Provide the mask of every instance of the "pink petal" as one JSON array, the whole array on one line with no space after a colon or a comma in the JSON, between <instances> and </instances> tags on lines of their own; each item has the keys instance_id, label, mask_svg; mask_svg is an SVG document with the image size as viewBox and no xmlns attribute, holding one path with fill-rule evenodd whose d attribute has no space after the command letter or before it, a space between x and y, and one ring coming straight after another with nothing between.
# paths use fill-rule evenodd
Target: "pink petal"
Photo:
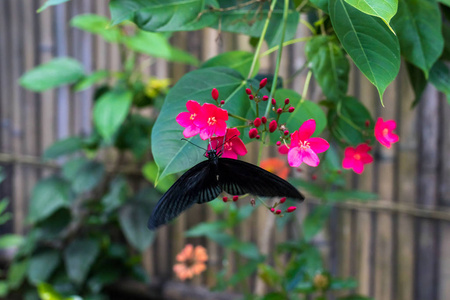
<instances>
[{"instance_id":1,"label":"pink petal","mask_svg":"<svg viewBox=\"0 0 450 300\"><path fill-rule=\"evenodd\" d=\"M314 119L310 119L306 121L300 126L300 127L298 131L299 133L299 138L302 142L303 141L311 137L314 132L316 128L316 122Z\"/></svg>"},{"instance_id":2,"label":"pink petal","mask_svg":"<svg viewBox=\"0 0 450 300\"><path fill-rule=\"evenodd\" d=\"M384 127L389 129L389 131L393 131L396 127L396 122L393 120L389 120L385 122L384 123Z\"/></svg>"},{"instance_id":3,"label":"pink petal","mask_svg":"<svg viewBox=\"0 0 450 300\"><path fill-rule=\"evenodd\" d=\"M354 160L352 157L345 157L342 162L342 167L346 169L350 169L353 168Z\"/></svg>"},{"instance_id":4,"label":"pink petal","mask_svg":"<svg viewBox=\"0 0 450 300\"><path fill-rule=\"evenodd\" d=\"M247 150L244 143L243 142L240 138L236 137L232 139L233 146L232 147L233 151L237 154L241 156L242 156L246 155L248 151Z\"/></svg>"},{"instance_id":5,"label":"pink petal","mask_svg":"<svg viewBox=\"0 0 450 300\"><path fill-rule=\"evenodd\" d=\"M191 126L193 123L193 121L189 118L191 117L191 113L187 112L181 112L183 113L179 113L176 118L177 123L183 127Z\"/></svg>"},{"instance_id":6,"label":"pink petal","mask_svg":"<svg viewBox=\"0 0 450 300\"><path fill-rule=\"evenodd\" d=\"M237 154L233 151L224 151L223 155L221 156L225 158L237 159Z\"/></svg>"},{"instance_id":7,"label":"pink petal","mask_svg":"<svg viewBox=\"0 0 450 300\"><path fill-rule=\"evenodd\" d=\"M211 131L209 127L206 127L200 130L200 137L202 140L206 140L210 138L212 135Z\"/></svg>"},{"instance_id":8,"label":"pink petal","mask_svg":"<svg viewBox=\"0 0 450 300\"><path fill-rule=\"evenodd\" d=\"M355 148L354 148L350 146L346 148L345 147L344 156L347 157L354 157L352 156L356 153Z\"/></svg>"},{"instance_id":9,"label":"pink petal","mask_svg":"<svg viewBox=\"0 0 450 300\"><path fill-rule=\"evenodd\" d=\"M291 141L290 146L293 147L297 147L299 144L300 140L299 136L299 132L298 131L294 131L291 135Z\"/></svg>"},{"instance_id":10,"label":"pink petal","mask_svg":"<svg viewBox=\"0 0 450 300\"><path fill-rule=\"evenodd\" d=\"M364 165L361 161L355 160L353 165L352 167L355 173L356 172L357 174L361 174L364 170Z\"/></svg>"},{"instance_id":11,"label":"pink petal","mask_svg":"<svg viewBox=\"0 0 450 300\"><path fill-rule=\"evenodd\" d=\"M399 136L393 133L389 133L386 137L387 140L392 143L395 143L399 141Z\"/></svg>"},{"instance_id":12,"label":"pink petal","mask_svg":"<svg viewBox=\"0 0 450 300\"><path fill-rule=\"evenodd\" d=\"M368 164L373 162L373 158L370 154L366 153L365 154L361 154L361 158L360 161L364 164Z\"/></svg>"},{"instance_id":13,"label":"pink petal","mask_svg":"<svg viewBox=\"0 0 450 300\"><path fill-rule=\"evenodd\" d=\"M227 131L227 139L233 138L234 136L238 136L240 135L240 131L236 128L228 128Z\"/></svg>"},{"instance_id":14,"label":"pink petal","mask_svg":"<svg viewBox=\"0 0 450 300\"><path fill-rule=\"evenodd\" d=\"M303 154L303 162L310 166L315 167L316 167L319 165L320 161L316 153L310 149L306 149Z\"/></svg>"},{"instance_id":15,"label":"pink petal","mask_svg":"<svg viewBox=\"0 0 450 300\"><path fill-rule=\"evenodd\" d=\"M217 122L214 127L213 132L217 136L225 136L225 135L227 131L227 126L225 121L221 120L217 120Z\"/></svg>"},{"instance_id":16,"label":"pink petal","mask_svg":"<svg viewBox=\"0 0 450 300\"><path fill-rule=\"evenodd\" d=\"M188 138L192 137L196 135L200 132L200 129L197 127L193 125L191 126L189 126L184 129L183 134L185 138Z\"/></svg>"},{"instance_id":17,"label":"pink petal","mask_svg":"<svg viewBox=\"0 0 450 300\"><path fill-rule=\"evenodd\" d=\"M365 153L371 150L371 147L367 144L363 143L363 144L358 145L355 150L356 150L357 153Z\"/></svg>"},{"instance_id":18,"label":"pink petal","mask_svg":"<svg viewBox=\"0 0 450 300\"><path fill-rule=\"evenodd\" d=\"M216 114L219 119L224 120L228 120L228 114L227 110L221 108L215 107L217 108L216 110Z\"/></svg>"},{"instance_id":19,"label":"pink petal","mask_svg":"<svg viewBox=\"0 0 450 300\"><path fill-rule=\"evenodd\" d=\"M280 154L288 154L289 150L289 148L284 144L282 144L279 148L278 146L278 150Z\"/></svg>"},{"instance_id":20,"label":"pink petal","mask_svg":"<svg viewBox=\"0 0 450 300\"><path fill-rule=\"evenodd\" d=\"M190 100L186 103L186 107L190 113L196 113L200 111L201 110L201 106L200 105L197 101L191 100Z\"/></svg>"},{"instance_id":21,"label":"pink petal","mask_svg":"<svg viewBox=\"0 0 450 300\"><path fill-rule=\"evenodd\" d=\"M388 148L392 147L391 146L391 142L388 139L387 140L385 136L378 137L376 136L377 139L379 143Z\"/></svg>"},{"instance_id":22,"label":"pink petal","mask_svg":"<svg viewBox=\"0 0 450 300\"><path fill-rule=\"evenodd\" d=\"M288 153L288 161L290 166L292 167L296 167L300 166L303 161L303 154L300 148L298 147L294 147L290 149Z\"/></svg>"},{"instance_id":23,"label":"pink petal","mask_svg":"<svg viewBox=\"0 0 450 300\"><path fill-rule=\"evenodd\" d=\"M316 153L320 153L324 152L329 149L329 144L325 139L316 137L314 138L310 138L306 141L309 142L310 148Z\"/></svg>"}]
</instances>

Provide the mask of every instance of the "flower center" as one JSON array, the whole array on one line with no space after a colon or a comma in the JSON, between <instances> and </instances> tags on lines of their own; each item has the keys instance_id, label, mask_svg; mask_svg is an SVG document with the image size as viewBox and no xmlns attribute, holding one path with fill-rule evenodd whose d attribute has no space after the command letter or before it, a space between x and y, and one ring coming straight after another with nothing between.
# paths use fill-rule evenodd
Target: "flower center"
<instances>
[{"instance_id":1,"label":"flower center","mask_svg":"<svg viewBox=\"0 0 450 300\"><path fill-rule=\"evenodd\" d=\"M356 160L360 160L361 159L361 155L357 153L358 154L354 154L353 158Z\"/></svg>"},{"instance_id":2,"label":"flower center","mask_svg":"<svg viewBox=\"0 0 450 300\"><path fill-rule=\"evenodd\" d=\"M302 150L306 150L310 148L310 143L307 141L299 141L299 148L304 149Z\"/></svg>"},{"instance_id":3,"label":"flower center","mask_svg":"<svg viewBox=\"0 0 450 300\"><path fill-rule=\"evenodd\" d=\"M225 150L232 150L232 142L226 142L224 146Z\"/></svg>"},{"instance_id":4,"label":"flower center","mask_svg":"<svg viewBox=\"0 0 450 300\"><path fill-rule=\"evenodd\" d=\"M196 113L192 113L190 117L190 120L194 120L196 116Z\"/></svg>"},{"instance_id":5,"label":"flower center","mask_svg":"<svg viewBox=\"0 0 450 300\"><path fill-rule=\"evenodd\" d=\"M207 122L209 126L211 126L215 124L217 122L215 117L209 117Z\"/></svg>"},{"instance_id":6,"label":"flower center","mask_svg":"<svg viewBox=\"0 0 450 300\"><path fill-rule=\"evenodd\" d=\"M382 132L383 136L386 136L389 132L388 128L385 128L385 130L384 128Z\"/></svg>"}]
</instances>

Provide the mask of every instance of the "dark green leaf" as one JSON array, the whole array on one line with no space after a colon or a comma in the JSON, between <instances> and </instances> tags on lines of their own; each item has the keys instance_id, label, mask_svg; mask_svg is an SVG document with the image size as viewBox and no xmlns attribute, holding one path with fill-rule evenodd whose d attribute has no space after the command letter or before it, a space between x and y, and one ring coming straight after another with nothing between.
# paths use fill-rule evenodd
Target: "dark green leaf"
<instances>
[{"instance_id":1,"label":"dark green leaf","mask_svg":"<svg viewBox=\"0 0 450 300\"><path fill-rule=\"evenodd\" d=\"M32 192L28 216L29 221L36 222L44 219L60 208L63 207L68 207L71 199L70 184L61 178L51 177L37 183Z\"/></svg>"},{"instance_id":2,"label":"dark green leaf","mask_svg":"<svg viewBox=\"0 0 450 300\"><path fill-rule=\"evenodd\" d=\"M250 261L242 266L239 267L237 272L231 277L229 282L231 286L235 286L242 282L246 279L250 277L257 269L259 262L258 260L250 260Z\"/></svg>"},{"instance_id":3,"label":"dark green leaf","mask_svg":"<svg viewBox=\"0 0 450 300\"><path fill-rule=\"evenodd\" d=\"M315 36L305 45L305 51L309 64L317 81L321 87L323 92L328 99L337 100L347 93L349 70L349 64L344 52L334 40L334 39L328 36Z\"/></svg>"},{"instance_id":4,"label":"dark green leaf","mask_svg":"<svg viewBox=\"0 0 450 300\"><path fill-rule=\"evenodd\" d=\"M258 267L258 276L269 286L275 286L279 284L282 280L282 277L274 268L267 264L259 264Z\"/></svg>"},{"instance_id":5,"label":"dark green leaf","mask_svg":"<svg viewBox=\"0 0 450 300\"><path fill-rule=\"evenodd\" d=\"M227 223L224 221L214 221L216 222L201 223L191 228L187 231L185 232L185 236L188 237L192 237L205 236L211 233L224 231L227 227Z\"/></svg>"},{"instance_id":6,"label":"dark green leaf","mask_svg":"<svg viewBox=\"0 0 450 300\"><path fill-rule=\"evenodd\" d=\"M128 114L132 100L132 93L129 91L121 91L113 90L105 93L95 102L94 107L93 116L95 125L98 131L103 138L108 141L110 140L119 127L123 122Z\"/></svg>"},{"instance_id":7,"label":"dark green leaf","mask_svg":"<svg viewBox=\"0 0 450 300\"><path fill-rule=\"evenodd\" d=\"M77 91L82 91L103 80L109 77L110 75L109 71L105 70L98 70L100 71L96 71L89 75L81 79L74 87L74 91L79 92Z\"/></svg>"},{"instance_id":8,"label":"dark green leaf","mask_svg":"<svg viewBox=\"0 0 450 300\"><path fill-rule=\"evenodd\" d=\"M52 159L60 157L60 156L70 154L74 152L82 149L83 145L82 139L78 137L70 137L65 139L59 140L54 143L46 149L43 155L44 159Z\"/></svg>"},{"instance_id":9,"label":"dark green leaf","mask_svg":"<svg viewBox=\"0 0 450 300\"><path fill-rule=\"evenodd\" d=\"M143 172L144 177L152 183L155 184L158 174L158 167L154 161L152 161L145 164L142 169L142 174ZM175 182L176 179L174 175L169 175L162 179L155 188L159 191L163 193L167 191Z\"/></svg>"},{"instance_id":10,"label":"dark green leaf","mask_svg":"<svg viewBox=\"0 0 450 300\"><path fill-rule=\"evenodd\" d=\"M48 0L36 11L39 13L46 9L47 8L51 6L57 5L71 0Z\"/></svg>"},{"instance_id":11,"label":"dark green leaf","mask_svg":"<svg viewBox=\"0 0 450 300\"><path fill-rule=\"evenodd\" d=\"M329 14L328 8L329 6L329 0L310 0L311 3L315 6L322 10L326 13Z\"/></svg>"},{"instance_id":12,"label":"dark green leaf","mask_svg":"<svg viewBox=\"0 0 450 300\"><path fill-rule=\"evenodd\" d=\"M339 279L333 278L331 282L330 289L338 290L347 289L354 289L358 287L358 282L354 279Z\"/></svg>"},{"instance_id":13,"label":"dark green leaf","mask_svg":"<svg viewBox=\"0 0 450 300\"><path fill-rule=\"evenodd\" d=\"M408 76L410 80L411 85L414 91L415 97L411 107L415 107L420 101L424 90L427 84L428 83L422 70L409 63L405 64L407 65Z\"/></svg>"},{"instance_id":14,"label":"dark green leaf","mask_svg":"<svg viewBox=\"0 0 450 300\"><path fill-rule=\"evenodd\" d=\"M69 208L64 207L59 209L52 214L44 220L39 222L36 228L37 234L40 239L49 240L51 241L58 237L62 232L64 230L65 230L72 220L71 212Z\"/></svg>"},{"instance_id":15,"label":"dark green leaf","mask_svg":"<svg viewBox=\"0 0 450 300\"><path fill-rule=\"evenodd\" d=\"M82 283L85 279L91 267L98 255L100 251L100 246L97 240L91 239L74 239L64 251L64 261L66 266L66 270L68 274L70 279L78 285Z\"/></svg>"},{"instance_id":16,"label":"dark green leaf","mask_svg":"<svg viewBox=\"0 0 450 300\"><path fill-rule=\"evenodd\" d=\"M29 266L27 274L29 280L31 284L36 285L41 282L46 282L52 274L60 262L60 256L59 251L55 250L47 250L49 251L42 252L31 257L29 261Z\"/></svg>"},{"instance_id":17,"label":"dark green leaf","mask_svg":"<svg viewBox=\"0 0 450 300\"><path fill-rule=\"evenodd\" d=\"M349 4L353 6L359 10L369 15L375 16L380 18L389 26L390 21L397 11L398 4L398 0L344 0Z\"/></svg>"},{"instance_id":18,"label":"dark green leaf","mask_svg":"<svg viewBox=\"0 0 450 300\"><path fill-rule=\"evenodd\" d=\"M433 66L431 70L430 71L430 75L429 79L431 83L435 86L435 88L442 92L446 95L447 101L450 105L450 72L448 68L445 63L441 61L437 61Z\"/></svg>"},{"instance_id":19,"label":"dark green leaf","mask_svg":"<svg viewBox=\"0 0 450 300\"><path fill-rule=\"evenodd\" d=\"M381 101L384 92L387 86L394 80L398 73L400 65L400 47L396 36L386 25L382 20L376 17L367 15L341 0L330 0L329 10L332 23L336 33L344 48L361 71L378 90Z\"/></svg>"},{"instance_id":20,"label":"dark green leaf","mask_svg":"<svg viewBox=\"0 0 450 300\"><path fill-rule=\"evenodd\" d=\"M186 110L186 102L189 100L195 100L203 104L207 99L211 99L211 92L212 88L217 88L221 96L225 101L223 108L237 115L244 115L248 112L249 104L248 98L245 92L245 82L243 77L234 70L220 67L201 69L188 73L180 79L174 87L169 91L159 116L152 130L152 152L159 169L159 175L156 183L167 175L186 170L204 159L203 152L196 147L182 140L184 128L179 125L175 120L177 115ZM191 140L198 145L202 146L206 146L206 142L201 142L199 137L195 137ZM242 121L232 123L235 120L228 120L228 127L236 126L238 124L242 124Z\"/></svg>"},{"instance_id":21,"label":"dark green leaf","mask_svg":"<svg viewBox=\"0 0 450 300\"><path fill-rule=\"evenodd\" d=\"M1 280L0 281L0 297L5 298L3 299L7 299L4 297L6 297L9 291L8 291L9 289L7 281Z\"/></svg>"},{"instance_id":22,"label":"dark green leaf","mask_svg":"<svg viewBox=\"0 0 450 300\"><path fill-rule=\"evenodd\" d=\"M331 212L331 206L317 206L312 212L308 214L303 223L303 233L305 241L310 241L315 235L323 229L326 223Z\"/></svg>"},{"instance_id":23,"label":"dark green leaf","mask_svg":"<svg viewBox=\"0 0 450 300\"><path fill-rule=\"evenodd\" d=\"M227 243L226 245L220 244L225 247L226 247L235 251L244 257L251 259L258 260L261 256L261 255L258 248L256 244L249 242L244 242L240 241L233 237L233 239L232 243Z\"/></svg>"},{"instance_id":24,"label":"dark green leaf","mask_svg":"<svg viewBox=\"0 0 450 300\"><path fill-rule=\"evenodd\" d=\"M357 200L363 201L376 200L377 198L377 194L362 191L354 190L341 190L339 191L333 191L325 192L323 197L328 203L344 201Z\"/></svg>"},{"instance_id":25,"label":"dark green leaf","mask_svg":"<svg viewBox=\"0 0 450 300\"><path fill-rule=\"evenodd\" d=\"M0 249L5 249L13 247L17 247L21 245L24 241L24 239L21 235L11 234L2 234L4 235L0 236Z\"/></svg>"},{"instance_id":26,"label":"dark green leaf","mask_svg":"<svg viewBox=\"0 0 450 300\"><path fill-rule=\"evenodd\" d=\"M29 71L20 77L20 85L27 89L38 92L40 92L63 85L74 83L83 77L84 73L82 65L77 60L70 58L56 58Z\"/></svg>"},{"instance_id":27,"label":"dark green leaf","mask_svg":"<svg viewBox=\"0 0 450 300\"><path fill-rule=\"evenodd\" d=\"M8 273L8 284L10 289L14 290L20 287L26 275L29 263L29 261L27 260L23 260L21 261L16 261L12 263L9 268Z\"/></svg>"},{"instance_id":28,"label":"dark green leaf","mask_svg":"<svg viewBox=\"0 0 450 300\"><path fill-rule=\"evenodd\" d=\"M107 285L117 282L121 275L121 267L123 266L118 266L114 264L108 264L104 265L91 276L90 277L87 284L88 284L89 288L92 292L97 294L101 292L102 288Z\"/></svg>"},{"instance_id":29,"label":"dark green leaf","mask_svg":"<svg viewBox=\"0 0 450 300\"><path fill-rule=\"evenodd\" d=\"M122 176L118 176L111 181L109 191L107 194L102 197L102 203L104 207L106 212L110 212L113 211L119 207L124 204L130 192L130 189L126 180Z\"/></svg>"},{"instance_id":30,"label":"dark green leaf","mask_svg":"<svg viewBox=\"0 0 450 300\"><path fill-rule=\"evenodd\" d=\"M200 68L218 67L222 66L223 67L227 67L238 71L245 79L249 74L254 54L249 52L243 51L228 51L218 55L210 59L202 64ZM257 73L259 68L259 61L256 65L253 73Z\"/></svg>"},{"instance_id":31,"label":"dark green leaf","mask_svg":"<svg viewBox=\"0 0 450 300\"><path fill-rule=\"evenodd\" d=\"M121 228L128 242L135 248L141 252L145 251L149 247L153 241L155 236L155 231L149 231L146 226L148 219L151 214L153 206L143 202L131 202L121 207L119 214L119 220Z\"/></svg>"},{"instance_id":32,"label":"dark green leaf","mask_svg":"<svg viewBox=\"0 0 450 300\"><path fill-rule=\"evenodd\" d=\"M93 14L82 14L76 16L71 19L70 24L72 26L91 33L100 35L104 39L109 42L119 42L122 35L118 27L110 26L110 20L105 17Z\"/></svg>"},{"instance_id":33,"label":"dark green leaf","mask_svg":"<svg viewBox=\"0 0 450 300\"><path fill-rule=\"evenodd\" d=\"M338 300L374 300L374 298L358 295L351 295L347 296L338 298Z\"/></svg>"},{"instance_id":34,"label":"dark green leaf","mask_svg":"<svg viewBox=\"0 0 450 300\"><path fill-rule=\"evenodd\" d=\"M77 193L81 193L89 191L96 187L102 179L105 172L104 165L98 162L94 161L89 161L83 158L76 158L66 163L63 167L63 175L66 179L71 181L72 189Z\"/></svg>"},{"instance_id":35,"label":"dark green leaf","mask_svg":"<svg viewBox=\"0 0 450 300\"><path fill-rule=\"evenodd\" d=\"M149 151L150 147L150 137L151 131L154 121L148 118L141 116L137 114L131 114L120 127L115 137L115 146L121 150L131 150L137 159L141 159L143 155Z\"/></svg>"},{"instance_id":36,"label":"dark green leaf","mask_svg":"<svg viewBox=\"0 0 450 300\"><path fill-rule=\"evenodd\" d=\"M426 77L428 77L428 73L443 51L444 43L441 31L441 21L439 7L435 0L425 0L421 1L411 0L399 0L398 12L392 20L392 26L397 33L401 48L401 51L406 60L424 71Z\"/></svg>"},{"instance_id":37,"label":"dark green leaf","mask_svg":"<svg viewBox=\"0 0 450 300\"><path fill-rule=\"evenodd\" d=\"M449 25L446 23L442 23L442 34L444 41L444 48L442 54L440 58L441 59L448 61L450 61L450 25Z\"/></svg>"}]
</instances>

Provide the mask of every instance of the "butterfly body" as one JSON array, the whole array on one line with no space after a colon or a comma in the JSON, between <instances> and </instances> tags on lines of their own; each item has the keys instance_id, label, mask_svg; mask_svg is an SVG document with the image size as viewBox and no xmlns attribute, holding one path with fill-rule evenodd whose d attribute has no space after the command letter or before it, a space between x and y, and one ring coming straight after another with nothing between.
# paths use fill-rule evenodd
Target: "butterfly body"
<instances>
[{"instance_id":1,"label":"butterfly body","mask_svg":"<svg viewBox=\"0 0 450 300\"><path fill-rule=\"evenodd\" d=\"M216 150L208 150L208 160L201 162L190 169L177 180L162 197L157 204L148 222L149 229L153 230L160 226L165 224L195 203L205 203L215 199L224 191L231 195L241 195L249 193L257 196L270 197L290 197L301 201L305 198L298 190L289 183L276 175L252 164L237 160L226 158L222 158L217 154Z\"/></svg>"}]
</instances>

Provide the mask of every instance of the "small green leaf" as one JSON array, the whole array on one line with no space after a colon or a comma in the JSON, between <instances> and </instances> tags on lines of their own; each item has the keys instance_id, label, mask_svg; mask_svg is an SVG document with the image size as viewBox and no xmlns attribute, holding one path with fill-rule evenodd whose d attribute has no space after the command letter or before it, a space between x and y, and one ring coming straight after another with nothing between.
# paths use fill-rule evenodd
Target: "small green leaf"
<instances>
[{"instance_id":1,"label":"small green leaf","mask_svg":"<svg viewBox=\"0 0 450 300\"><path fill-rule=\"evenodd\" d=\"M81 300L81 299L73 297L65 298L60 294L49 284L42 282L43 283L39 283L37 289L41 300Z\"/></svg>"},{"instance_id":2,"label":"small green leaf","mask_svg":"<svg viewBox=\"0 0 450 300\"><path fill-rule=\"evenodd\" d=\"M33 69L26 72L20 79L20 85L27 89L38 92L40 92L63 85L71 84L76 82L84 76L83 66L77 60L70 58L56 58Z\"/></svg>"},{"instance_id":3,"label":"small green leaf","mask_svg":"<svg viewBox=\"0 0 450 300\"><path fill-rule=\"evenodd\" d=\"M29 262L26 258L25 260L17 261L13 262L10 266L8 272L8 285L11 290L14 290L20 287L25 278L28 267Z\"/></svg>"},{"instance_id":4,"label":"small green leaf","mask_svg":"<svg viewBox=\"0 0 450 300\"><path fill-rule=\"evenodd\" d=\"M73 190L77 193L81 193L89 191L96 187L100 182L104 175L105 171L104 165L98 162L94 161L90 161L83 158L76 158L69 161L63 166L63 175L66 179L71 181L71 185Z\"/></svg>"},{"instance_id":5,"label":"small green leaf","mask_svg":"<svg viewBox=\"0 0 450 300\"><path fill-rule=\"evenodd\" d=\"M60 255L59 251L55 250L47 250L49 251L42 252L38 254L34 255L30 258L28 272L28 278L31 284L36 285L39 283L47 281L60 262Z\"/></svg>"},{"instance_id":6,"label":"small green leaf","mask_svg":"<svg viewBox=\"0 0 450 300\"><path fill-rule=\"evenodd\" d=\"M127 198L130 193L130 189L124 177L118 176L111 181L109 191L106 195L104 195L101 201L104 207L106 212L111 212L118 208L125 203Z\"/></svg>"},{"instance_id":7,"label":"small green leaf","mask_svg":"<svg viewBox=\"0 0 450 300\"><path fill-rule=\"evenodd\" d=\"M91 267L98 255L100 251L100 246L97 240L91 239L80 239L80 238L72 241L67 248L63 251L64 261L66 266L66 270L70 279L77 284L81 284L85 279Z\"/></svg>"},{"instance_id":8,"label":"small green leaf","mask_svg":"<svg viewBox=\"0 0 450 300\"><path fill-rule=\"evenodd\" d=\"M227 223L224 221L214 221L216 222L201 223L191 228L187 231L185 232L185 236L188 237L192 237L205 236L213 232L218 232L222 231L227 228Z\"/></svg>"},{"instance_id":9,"label":"small green leaf","mask_svg":"<svg viewBox=\"0 0 450 300\"><path fill-rule=\"evenodd\" d=\"M21 245L24 241L24 239L22 236L13 234L5 234L1 236L0 237L0 249L5 249L13 247L17 247Z\"/></svg>"},{"instance_id":10,"label":"small green leaf","mask_svg":"<svg viewBox=\"0 0 450 300\"><path fill-rule=\"evenodd\" d=\"M119 91L113 90L105 93L95 102L94 107L93 116L95 125L99 133L105 140L110 141L113 135L125 119L128 114L132 100L132 93L129 91Z\"/></svg>"},{"instance_id":11,"label":"small green leaf","mask_svg":"<svg viewBox=\"0 0 450 300\"><path fill-rule=\"evenodd\" d=\"M408 75L411 85L414 91L415 97L415 98L411 106L411 107L415 107L420 101L423 93L428 82L422 70L409 63L406 63L407 67Z\"/></svg>"},{"instance_id":12,"label":"small green leaf","mask_svg":"<svg viewBox=\"0 0 450 300\"><path fill-rule=\"evenodd\" d=\"M329 0L310 0L311 3L315 6L322 10L327 14L329 14L328 8L329 4Z\"/></svg>"},{"instance_id":13,"label":"small green leaf","mask_svg":"<svg viewBox=\"0 0 450 300\"><path fill-rule=\"evenodd\" d=\"M6 297L9 291L9 289L7 281L1 280L0 281L0 297L5 298L3 299L7 299L4 297Z\"/></svg>"},{"instance_id":14,"label":"small green leaf","mask_svg":"<svg viewBox=\"0 0 450 300\"><path fill-rule=\"evenodd\" d=\"M308 214L303 223L303 232L305 241L310 241L316 234L321 231L326 223L331 212L331 206L317 206L312 212Z\"/></svg>"},{"instance_id":15,"label":"small green leaf","mask_svg":"<svg viewBox=\"0 0 450 300\"><path fill-rule=\"evenodd\" d=\"M4 213L6 210L9 204L9 199L7 198L5 198L0 200L0 215ZM0 223L0 224L4 224L2 223Z\"/></svg>"},{"instance_id":16,"label":"small green leaf","mask_svg":"<svg viewBox=\"0 0 450 300\"><path fill-rule=\"evenodd\" d=\"M64 155L70 154L77 151L82 149L83 145L83 142L81 138L77 137L68 137L68 138L60 140L57 141L50 146L46 149L43 155L44 159L52 159L57 158Z\"/></svg>"},{"instance_id":17,"label":"small green leaf","mask_svg":"<svg viewBox=\"0 0 450 300\"><path fill-rule=\"evenodd\" d=\"M37 11L38 14L47 8L51 6L57 5L66 2L71 1L69 0L47 0Z\"/></svg>"},{"instance_id":18,"label":"small green leaf","mask_svg":"<svg viewBox=\"0 0 450 300\"><path fill-rule=\"evenodd\" d=\"M78 92L87 89L93 85L109 77L111 73L107 70L99 70L81 79L74 87L74 91Z\"/></svg>"},{"instance_id":19,"label":"small green leaf","mask_svg":"<svg viewBox=\"0 0 450 300\"><path fill-rule=\"evenodd\" d=\"M112 43L120 41L122 35L119 28L111 26L108 18L99 15L91 14L81 14L76 16L71 19L70 24L72 26L91 33L100 35L102 37L107 41Z\"/></svg>"},{"instance_id":20,"label":"small green leaf","mask_svg":"<svg viewBox=\"0 0 450 300\"><path fill-rule=\"evenodd\" d=\"M60 208L69 206L71 199L70 184L66 181L60 178L55 177L51 177L40 181L36 184L32 192L28 218L33 223L44 219Z\"/></svg>"},{"instance_id":21,"label":"small green leaf","mask_svg":"<svg viewBox=\"0 0 450 300\"><path fill-rule=\"evenodd\" d=\"M450 105L450 72L448 68L445 63L441 61L437 61L433 66L431 70L430 69L430 74L429 81L434 85L436 89L442 92L446 95L447 101Z\"/></svg>"},{"instance_id":22,"label":"small green leaf","mask_svg":"<svg viewBox=\"0 0 450 300\"><path fill-rule=\"evenodd\" d=\"M389 24L392 17L396 14L399 0L344 0L349 4L361 11L369 15L381 18L392 31L393 31Z\"/></svg>"},{"instance_id":23,"label":"small green leaf","mask_svg":"<svg viewBox=\"0 0 450 300\"><path fill-rule=\"evenodd\" d=\"M269 286L275 286L281 282L283 278L280 275L274 268L269 265L265 264L259 264L258 267L258 276Z\"/></svg>"},{"instance_id":24,"label":"small green leaf","mask_svg":"<svg viewBox=\"0 0 450 300\"><path fill-rule=\"evenodd\" d=\"M150 161L143 166L142 171L144 177L152 183L155 184L158 174L158 167L154 161ZM164 193L174 184L176 179L174 175L169 175L164 178L160 181L159 181L157 186L154 187L160 192Z\"/></svg>"},{"instance_id":25,"label":"small green leaf","mask_svg":"<svg viewBox=\"0 0 450 300\"><path fill-rule=\"evenodd\" d=\"M354 289L358 287L358 281L357 281L354 279L339 279L333 278L331 281L330 289L336 290L349 289Z\"/></svg>"},{"instance_id":26,"label":"small green leaf","mask_svg":"<svg viewBox=\"0 0 450 300\"><path fill-rule=\"evenodd\" d=\"M233 69L237 71L245 78L247 77L250 70L253 59L254 54L249 52L243 51L228 51L218 55L208 60L201 65L201 68L218 67L222 66L223 67L227 67ZM258 72L259 66L259 60L256 65L254 70L255 74Z\"/></svg>"}]
</instances>

